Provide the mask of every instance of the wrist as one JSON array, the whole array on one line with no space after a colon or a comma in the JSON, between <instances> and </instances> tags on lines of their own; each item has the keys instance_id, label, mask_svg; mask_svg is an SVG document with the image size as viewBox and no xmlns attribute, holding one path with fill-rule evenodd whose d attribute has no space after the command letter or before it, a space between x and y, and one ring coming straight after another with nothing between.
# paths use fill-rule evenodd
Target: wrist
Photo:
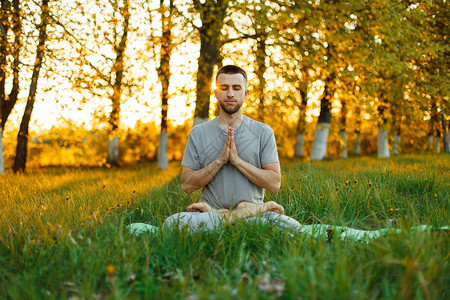
<instances>
[{"instance_id":1,"label":"wrist","mask_svg":"<svg viewBox=\"0 0 450 300\"><path fill-rule=\"evenodd\" d=\"M223 161L220 157L215 160L216 165L220 168L227 163L225 162L227 161Z\"/></svg>"},{"instance_id":2,"label":"wrist","mask_svg":"<svg viewBox=\"0 0 450 300\"><path fill-rule=\"evenodd\" d=\"M236 168L238 168L242 167L242 166L244 162L244 160L239 157L236 158L236 159L231 162Z\"/></svg>"}]
</instances>

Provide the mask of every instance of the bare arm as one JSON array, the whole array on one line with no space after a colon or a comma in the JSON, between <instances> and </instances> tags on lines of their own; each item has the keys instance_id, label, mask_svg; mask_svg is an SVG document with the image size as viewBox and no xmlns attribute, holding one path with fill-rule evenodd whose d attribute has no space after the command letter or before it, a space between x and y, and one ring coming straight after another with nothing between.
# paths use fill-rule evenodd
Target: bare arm
<instances>
[{"instance_id":1,"label":"bare arm","mask_svg":"<svg viewBox=\"0 0 450 300\"><path fill-rule=\"evenodd\" d=\"M239 157L234 140L234 136L233 131L229 131L229 136L231 133L230 163L234 165L238 170L252 182L260 187L264 188L273 193L277 192L280 188L281 182L281 171L279 163L270 163L262 165L261 169L257 167L252 164L245 161Z\"/></svg>"},{"instance_id":2,"label":"bare arm","mask_svg":"<svg viewBox=\"0 0 450 300\"><path fill-rule=\"evenodd\" d=\"M197 169L192 169L187 167L183 167L181 177L181 182L182 190L189 194L198 189L203 187L211 181L212 179L220 169L222 165L219 161L215 160L204 168L196 170Z\"/></svg>"},{"instance_id":3,"label":"bare arm","mask_svg":"<svg viewBox=\"0 0 450 300\"><path fill-rule=\"evenodd\" d=\"M273 193L277 192L280 188L281 182L281 174L280 167L279 163L273 163L262 165L262 170L253 165L241 159L238 163L234 164L239 170L242 174L246 176L249 180L260 187L264 188Z\"/></svg>"},{"instance_id":4,"label":"bare arm","mask_svg":"<svg viewBox=\"0 0 450 300\"><path fill-rule=\"evenodd\" d=\"M228 162L230 154L230 150L231 140L228 133L227 139L224 144L223 148L219 157L208 165L201 169L194 169L186 167L183 167L181 177L181 182L182 190L189 194L198 189L202 188L210 182L224 164Z\"/></svg>"}]
</instances>

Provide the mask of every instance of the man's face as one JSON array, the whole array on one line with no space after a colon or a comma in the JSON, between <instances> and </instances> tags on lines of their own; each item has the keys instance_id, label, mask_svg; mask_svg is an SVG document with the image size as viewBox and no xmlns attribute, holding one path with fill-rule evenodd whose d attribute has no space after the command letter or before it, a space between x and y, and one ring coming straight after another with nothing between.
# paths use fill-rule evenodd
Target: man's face
<instances>
[{"instance_id":1,"label":"man's face","mask_svg":"<svg viewBox=\"0 0 450 300\"><path fill-rule=\"evenodd\" d=\"M223 111L230 115L236 113L241 109L243 102L249 92L246 88L246 83L243 74L227 74L221 73L218 77L216 83L216 88L214 92L217 99Z\"/></svg>"}]
</instances>

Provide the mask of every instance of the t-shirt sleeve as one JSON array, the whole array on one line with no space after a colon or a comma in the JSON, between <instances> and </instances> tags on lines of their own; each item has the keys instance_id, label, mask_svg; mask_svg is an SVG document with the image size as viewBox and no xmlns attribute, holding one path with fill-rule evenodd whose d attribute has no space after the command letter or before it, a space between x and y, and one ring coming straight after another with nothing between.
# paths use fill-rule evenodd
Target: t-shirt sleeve
<instances>
[{"instance_id":1,"label":"t-shirt sleeve","mask_svg":"<svg viewBox=\"0 0 450 300\"><path fill-rule=\"evenodd\" d=\"M270 127L266 127L266 131L265 129L262 139L261 152L261 165L279 162L279 161L276 142L275 137L273 131Z\"/></svg>"},{"instance_id":2,"label":"t-shirt sleeve","mask_svg":"<svg viewBox=\"0 0 450 300\"><path fill-rule=\"evenodd\" d=\"M183 157L182 162L181 164L186 167L193 169L201 169L201 166L197 149L194 142L194 136L191 131L189 135L186 147L184 153Z\"/></svg>"}]
</instances>

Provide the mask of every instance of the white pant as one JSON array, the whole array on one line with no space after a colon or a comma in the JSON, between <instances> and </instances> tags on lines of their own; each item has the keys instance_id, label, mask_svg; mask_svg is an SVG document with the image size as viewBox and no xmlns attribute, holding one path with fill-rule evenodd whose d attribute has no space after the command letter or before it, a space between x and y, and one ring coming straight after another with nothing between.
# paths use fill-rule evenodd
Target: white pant
<instances>
[{"instance_id":1,"label":"white pant","mask_svg":"<svg viewBox=\"0 0 450 300\"><path fill-rule=\"evenodd\" d=\"M169 217L164 221L163 227L166 228L176 227L181 230L184 228L191 232L206 230L212 230L222 228L224 224L221 215L216 212L180 212ZM250 223L270 224L279 229L288 229L301 230L301 224L292 218L273 212L266 212L253 217L247 218L246 221Z\"/></svg>"}]
</instances>

